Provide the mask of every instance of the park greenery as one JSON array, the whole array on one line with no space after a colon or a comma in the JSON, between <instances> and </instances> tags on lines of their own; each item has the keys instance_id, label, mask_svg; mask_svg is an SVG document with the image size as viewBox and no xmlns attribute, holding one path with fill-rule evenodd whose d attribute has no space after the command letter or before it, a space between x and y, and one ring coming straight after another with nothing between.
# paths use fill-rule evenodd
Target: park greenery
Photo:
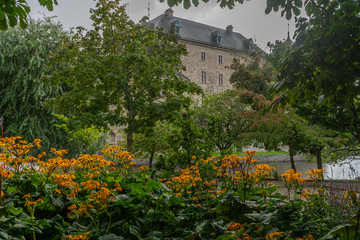
<instances>
[{"instance_id":1,"label":"park greenery","mask_svg":"<svg viewBox=\"0 0 360 240\"><path fill-rule=\"evenodd\" d=\"M301 6L305 7L306 17L297 17L296 43L278 42L269 45L271 53L264 59L255 52L247 53L247 64L241 64L235 60L230 67L234 72L230 80L234 89L206 96L197 85L182 77L181 57L186 54L186 48L176 35L149 27L144 20L136 23L130 20L119 0L112 1L98 0L95 9L91 9L92 31L79 27L69 33L51 19L26 21L28 10L25 0L2 3L0 10L0 28L13 27L0 33L0 112L4 120L4 132L6 137L0 140L0 239L229 239L360 239L360 218L358 190L349 185L335 186L324 180L323 161L340 161L349 156L358 156L360 137L359 92L360 2L349 0L268 1L266 12L279 11L289 19L292 15L299 16ZM249 146L260 147L270 152L287 148L291 164L288 171L280 175L272 166L256 162L256 151L247 151L241 156L231 154ZM306 180L296 169L294 158L298 153L316 158L317 168L309 170ZM109 126L122 127L125 148L114 145L104 147ZM243 0L222 0L219 6L231 8ZM190 0L172 0L167 3L172 6L183 2L185 8L190 7ZM38 1L50 10L56 1ZM194 5L198 6L199 0L191 0ZM147 158L150 165L141 164Z\"/></svg>"},{"instance_id":2,"label":"park greenery","mask_svg":"<svg viewBox=\"0 0 360 240\"><path fill-rule=\"evenodd\" d=\"M145 166L135 166L134 155L117 146L109 146L101 151L103 155L94 155L84 154L72 159L66 157L67 151L52 148L49 152L35 153L41 150L41 139L36 139L30 143L18 137L0 139L0 145L5 153L0 155L2 164L0 182L1 198L0 204L1 226L0 239L120 239L271 239L306 240L317 239L357 239L359 226L358 196L354 190L347 186L347 190L336 188L323 181L321 169L309 169L307 180L291 169L279 176L284 184L282 193L278 192L281 187L269 181L273 174L274 168L266 164L256 164L255 152L248 151L244 157L230 155L220 158L202 158L198 159L194 156L186 168L175 171L163 171L159 175Z\"/></svg>"}]
</instances>

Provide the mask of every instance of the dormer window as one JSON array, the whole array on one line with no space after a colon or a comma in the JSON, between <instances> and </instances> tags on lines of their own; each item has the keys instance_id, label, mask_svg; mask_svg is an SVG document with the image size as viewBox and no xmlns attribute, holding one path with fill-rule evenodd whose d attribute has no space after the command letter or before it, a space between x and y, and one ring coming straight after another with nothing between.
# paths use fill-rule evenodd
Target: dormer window
<instances>
[{"instance_id":1,"label":"dormer window","mask_svg":"<svg viewBox=\"0 0 360 240\"><path fill-rule=\"evenodd\" d=\"M217 44L221 44L222 42L222 35L220 31L218 31L216 36L216 40Z\"/></svg>"},{"instance_id":2,"label":"dormer window","mask_svg":"<svg viewBox=\"0 0 360 240\"><path fill-rule=\"evenodd\" d=\"M212 41L216 42L216 44L221 45L222 43L222 35L220 31L216 31L211 33Z\"/></svg>"},{"instance_id":3,"label":"dormer window","mask_svg":"<svg viewBox=\"0 0 360 240\"><path fill-rule=\"evenodd\" d=\"M254 44L252 40L253 39L250 39L249 44L249 50L252 51L254 50Z\"/></svg>"},{"instance_id":4,"label":"dormer window","mask_svg":"<svg viewBox=\"0 0 360 240\"><path fill-rule=\"evenodd\" d=\"M179 21L177 20L176 19L174 26L175 33L176 35L180 35L181 33L181 25Z\"/></svg>"}]
</instances>

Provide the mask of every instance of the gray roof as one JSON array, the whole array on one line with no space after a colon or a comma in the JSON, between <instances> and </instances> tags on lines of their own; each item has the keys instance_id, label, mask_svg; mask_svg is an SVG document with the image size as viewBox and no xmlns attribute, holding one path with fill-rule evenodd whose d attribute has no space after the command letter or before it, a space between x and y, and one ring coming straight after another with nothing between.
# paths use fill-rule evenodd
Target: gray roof
<instances>
[{"instance_id":1,"label":"gray roof","mask_svg":"<svg viewBox=\"0 0 360 240\"><path fill-rule=\"evenodd\" d=\"M148 24L155 27L164 29L165 33L171 31L176 21L180 22L181 28L180 38L183 40L194 42L228 49L238 51L244 51L252 49L253 43L251 38L247 39L242 34L224 29L222 29L189 20L173 16L169 16L165 14L163 14L151 20ZM220 32L222 37L222 42L218 44L215 37L217 32Z\"/></svg>"}]
</instances>

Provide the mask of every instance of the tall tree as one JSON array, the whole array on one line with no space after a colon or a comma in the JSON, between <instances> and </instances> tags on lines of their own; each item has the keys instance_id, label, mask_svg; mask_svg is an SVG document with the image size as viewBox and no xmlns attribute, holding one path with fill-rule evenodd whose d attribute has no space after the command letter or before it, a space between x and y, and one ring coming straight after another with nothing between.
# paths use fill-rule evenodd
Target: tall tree
<instances>
[{"instance_id":1,"label":"tall tree","mask_svg":"<svg viewBox=\"0 0 360 240\"><path fill-rule=\"evenodd\" d=\"M29 25L26 30L16 27L0 33L0 113L4 118L4 136L21 136L30 141L35 138L39 138L43 140L48 147L51 143L53 147L61 145L66 142L67 136L63 131L53 126L56 120L51 114L49 110L44 107L44 102L48 97L52 97L58 95L63 91L60 85L54 85L45 84L40 80L43 76L51 73L52 69L48 68L49 55L56 50L62 40L67 34L60 24L54 22L50 19L35 21L31 20Z\"/></svg>"},{"instance_id":2,"label":"tall tree","mask_svg":"<svg viewBox=\"0 0 360 240\"><path fill-rule=\"evenodd\" d=\"M101 0L96 3L96 8L91 10L91 18L94 29L89 31L79 28L73 38L68 40L53 57L54 64L66 64L66 68L59 71L50 76L51 80L58 83L68 83L72 89L54 101L60 111L70 111L82 121L100 125L116 125L125 126L125 130L127 142L127 150L132 151L134 133L155 125L155 122L170 116L173 110L179 109L184 102L189 101L190 97L183 93L200 93L200 88L189 81L182 78L178 74L181 70L181 55L186 53L184 45L180 44L176 35L172 35L147 27L144 23L136 24L126 15L125 6L120 6L120 0L111 1Z\"/></svg>"}]
</instances>

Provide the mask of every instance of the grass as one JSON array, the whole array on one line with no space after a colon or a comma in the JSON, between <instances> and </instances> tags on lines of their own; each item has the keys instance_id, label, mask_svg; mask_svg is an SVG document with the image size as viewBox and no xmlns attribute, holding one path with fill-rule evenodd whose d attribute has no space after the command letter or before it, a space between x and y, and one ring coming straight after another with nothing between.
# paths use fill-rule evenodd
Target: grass
<instances>
[{"instance_id":1,"label":"grass","mask_svg":"<svg viewBox=\"0 0 360 240\"><path fill-rule=\"evenodd\" d=\"M257 152L256 156L257 155L287 155L290 153L288 152L282 151L279 151L275 152ZM211 154L213 156L220 157L220 152L215 152ZM245 153L243 152L234 152L231 154L240 155L245 155Z\"/></svg>"}]
</instances>

